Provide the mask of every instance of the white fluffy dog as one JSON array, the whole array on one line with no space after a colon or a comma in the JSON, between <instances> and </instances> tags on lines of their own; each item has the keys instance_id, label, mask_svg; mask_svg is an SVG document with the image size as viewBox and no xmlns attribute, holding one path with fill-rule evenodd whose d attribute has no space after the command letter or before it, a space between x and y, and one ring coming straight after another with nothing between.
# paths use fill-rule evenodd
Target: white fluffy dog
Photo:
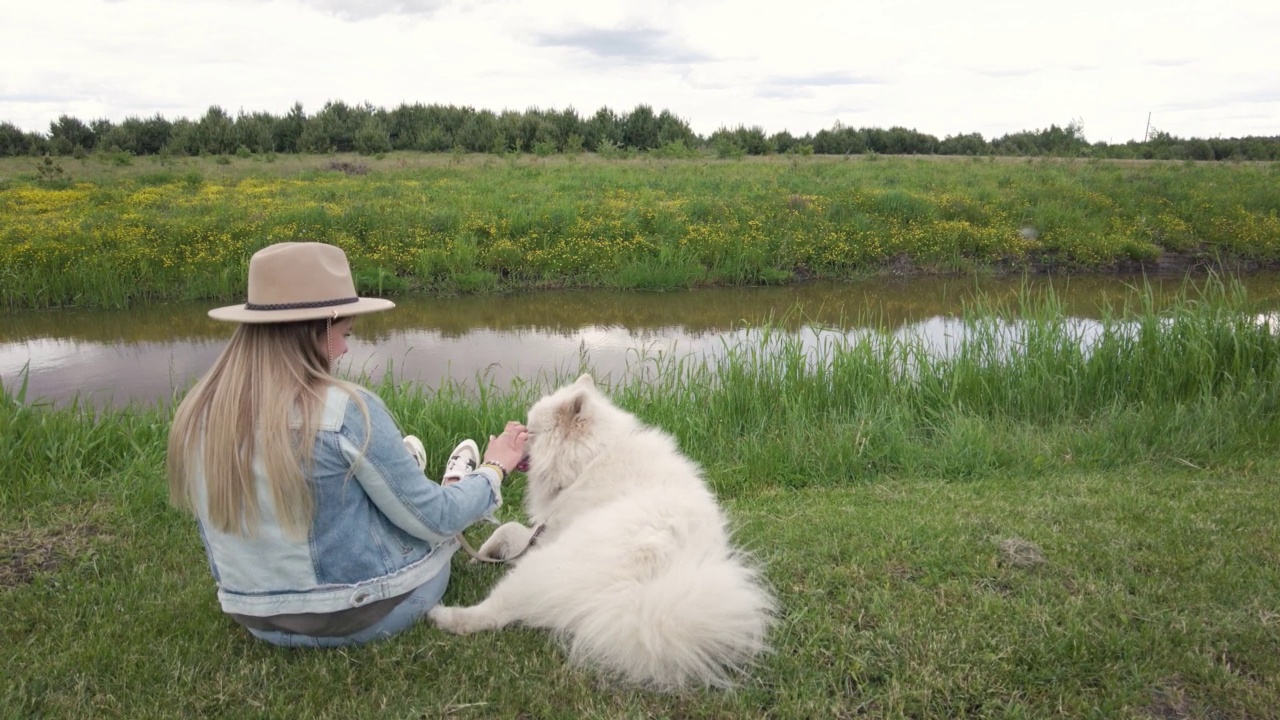
<instances>
[{"instance_id":1,"label":"white fluffy dog","mask_svg":"<svg viewBox=\"0 0 1280 720\"><path fill-rule=\"evenodd\" d=\"M701 476L700 468L681 453L672 437L610 403L587 374L539 401L529 410L530 458L525 508L533 526L544 523L534 543L480 604L467 608L437 606L428 615L441 628L459 635L518 623L552 630L565 639L572 659L654 689L669 690L691 685L723 686L766 647L766 634L773 621L774 600L748 558L730 544L727 520ZM507 522L481 547L480 554L498 558L516 556L527 546L534 529Z\"/></svg>"}]
</instances>

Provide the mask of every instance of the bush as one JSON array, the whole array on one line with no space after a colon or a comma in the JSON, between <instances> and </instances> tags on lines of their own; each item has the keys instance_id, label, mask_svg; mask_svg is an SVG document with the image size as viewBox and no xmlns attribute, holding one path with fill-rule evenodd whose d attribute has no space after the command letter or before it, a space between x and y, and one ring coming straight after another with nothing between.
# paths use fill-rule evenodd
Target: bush
<instances>
[{"instance_id":1,"label":"bush","mask_svg":"<svg viewBox=\"0 0 1280 720\"><path fill-rule=\"evenodd\" d=\"M742 159L746 154L746 150L729 139L723 137L716 140L714 147L716 157L720 159Z\"/></svg>"},{"instance_id":2,"label":"bush","mask_svg":"<svg viewBox=\"0 0 1280 720\"><path fill-rule=\"evenodd\" d=\"M355 137L355 148L360 154L367 155L389 152L393 149L388 130L382 122L375 117L371 117L362 124Z\"/></svg>"},{"instance_id":3,"label":"bush","mask_svg":"<svg viewBox=\"0 0 1280 720\"><path fill-rule=\"evenodd\" d=\"M621 158L629 157L629 153L611 140L605 139L600 142L597 147L597 153L600 157L608 159Z\"/></svg>"},{"instance_id":4,"label":"bush","mask_svg":"<svg viewBox=\"0 0 1280 720\"><path fill-rule=\"evenodd\" d=\"M664 144L660 147L650 151L651 156L662 158L689 158L697 156L696 150L687 146L682 140L674 140Z\"/></svg>"},{"instance_id":5,"label":"bush","mask_svg":"<svg viewBox=\"0 0 1280 720\"><path fill-rule=\"evenodd\" d=\"M111 165L119 167L129 166L133 164L133 157L130 153L120 150L101 150L94 153L99 162L105 165Z\"/></svg>"},{"instance_id":6,"label":"bush","mask_svg":"<svg viewBox=\"0 0 1280 720\"><path fill-rule=\"evenodd\" d=\"M49 154L45 154L41 162L36 165L37 181L46 185L60 185L64 183L69 184L69 178L64 175L64 171L60 164L56 163Z\"/></svg>"}]
</instances>

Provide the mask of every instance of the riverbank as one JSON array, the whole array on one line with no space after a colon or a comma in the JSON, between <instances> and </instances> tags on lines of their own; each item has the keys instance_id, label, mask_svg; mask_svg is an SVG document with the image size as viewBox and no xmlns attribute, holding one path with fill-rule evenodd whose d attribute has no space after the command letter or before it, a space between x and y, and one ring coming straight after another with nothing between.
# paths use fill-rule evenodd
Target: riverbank
<instances>
[{"instance_id":1,"label":"riverbank","mask_svg":"<svg viewBox=\"0 0 1280 720\"><path fill-rule=\"evenodd\" d=\"M1182 271L1210 266L1247 269L1280 267L1280 165L879 157L778 157L741 160L567 157L558 158L393 154L378 158L323 156L130 159L128 165L61 159L60 172L40 171L35 160L7 159L0 163L0 303L7 310L64 306L107 307L186 299L233 300L242 292L248 255L268 243L305 238L337 243L349 253L362 294L499 292L554 287L666 289L713 285L779 284L807 278L847 279L879 274Z\"/></svg>"},{"instance_id":2,"label":"riverbank","mask_svg":"<svg viewBox=\"0 0 1280 720\"><path fill-rule=\"evenodd\" d=\"M1270 318L1252 314L1229 286L1115 323L1085 349L1051 301L1025 308L1015 355L996 351L1011 341L998 318L977 313L967 351L933 361L913 343L885 335L830 349L813 363L794 340L776 335L712 365L672 361L650 381L613 389L617 402L676 435L725 502L741 541L761 558L783 608L768 654L733 693L695 692L670 698L624 689L567 665L551 637L520 629L457 639L424 625L385 644L338 653L285 651L253 642L219 611L196 531L189 519L168 508L162 470L169 409L158 406L106 411L28 407L13 386L0 393L0 461L9 480L0 486L0 641L12 651L0 657L1 703L18 716L352 716L372 712L413 717L836 717L863 714L885 717L1272 717L1280 703L1280 548L1277 444L1280 433L1280 339ZM386 382L377 388L404 430L423 437L435 468L462 433L476 435L522 413L541 388L474 394ZM502 571L456 562L449 602L478 601ZM503 517L515 518L523 485L511 483Z\"/></svg>"}]
</instances>

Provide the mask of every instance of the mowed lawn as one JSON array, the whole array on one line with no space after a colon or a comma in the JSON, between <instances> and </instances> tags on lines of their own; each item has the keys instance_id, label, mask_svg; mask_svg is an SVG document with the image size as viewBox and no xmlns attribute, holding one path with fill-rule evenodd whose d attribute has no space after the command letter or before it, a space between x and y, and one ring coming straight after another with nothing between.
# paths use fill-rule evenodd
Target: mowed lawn
<instances>
[{"instance_id":1,"label":"mowed lawn","mask_svg":"<svg viewBox=\"0 0 1280 720\"><path fill-rule=\"evenodd\" d=\"M850 475L839 486L742 492L725 498L742 542L762 561L782 603L773 648L732 692L698 690L669 696L633 689L568 664L553 637L523 628L458 639L425 625L382 644L343 651L286 651L257 642L221 613L192 522L168 509L153 447L134 468L77 479L78 488L5 495L0 533L0 673L4 678L0 716L17 717L715 717L1274 717L1280 702L1280 512L1279 462L1265 457L1212 468L1137 467L1107 471L1074 471L1064 457L1053 471L947 482L921 477L869 481ZM476 566L457 558L448 603L476 602L503 569ZM713 479L752 471L704 457Z\"/></svg>"}]
</instances>

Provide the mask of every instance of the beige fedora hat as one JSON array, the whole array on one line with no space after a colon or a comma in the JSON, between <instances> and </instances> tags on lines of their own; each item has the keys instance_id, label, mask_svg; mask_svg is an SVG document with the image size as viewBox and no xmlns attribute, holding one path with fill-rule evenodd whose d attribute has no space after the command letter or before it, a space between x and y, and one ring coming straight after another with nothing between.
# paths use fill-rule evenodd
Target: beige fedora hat
<instances>
[{"instance_id":1,"label":"beige fedora hat","mask_svg":"<svg viewBox=\"0 0 1280 720\"><path fill-rule=\"evenodd\" d=\"M243 323L268 323L344 317L387 310L394 307L394 303L384 299L357 297L347 257L340 247L317 242L283 242L261 249L251 257L248 272L247 303L212 309L208 314L212 319Z\"/></svg>"}]
</instances>

